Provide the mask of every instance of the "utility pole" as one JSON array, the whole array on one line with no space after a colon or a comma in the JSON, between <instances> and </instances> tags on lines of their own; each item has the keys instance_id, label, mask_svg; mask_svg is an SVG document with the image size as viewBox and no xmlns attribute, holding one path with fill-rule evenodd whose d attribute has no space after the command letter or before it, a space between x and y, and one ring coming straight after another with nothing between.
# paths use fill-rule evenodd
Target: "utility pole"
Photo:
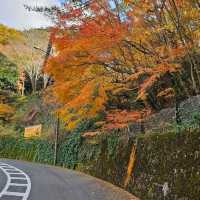
<instances>
[{"instance_id":1,"label":"utility pole","mask_svg":"<svg viewBox=\"0 0 200 200\"><path fill-rule=\"evenodd\" d=\"M57 164L58 150L58 143L59 137L60 121L59 114L57 114L54 130L55 135L54 148L54 157L53 164L55 165ZM47 63L49 58L52 54L52 46L51 35L49 38L48 45L46 50L44 50L38 47L34 46L33 48L42 52L45 54L44 62L43 63L43 67L45 67Z\"/></svg>"},{"instance_id":2,"label":"utility pole","mask_svg":"<svg viewBox=\"0 0 200 200\"><path fill-rule=\"evenodd\" d=\"M59 115L58 113L55 125L55 136L54 151L54 165L58 164L57 163L58 151L58 146L59 134L60 122Z\"/></svg>"},{"instance_id":3,"label":"utility pole","mask_svg":"<svg viewBox=\"0 0 200 200\"><path fill-rule=\"evenodd\" d=\"M177 96L175 99L175 117L177 129L177 133L179 134L181 130L181 127L180 126L182 121L180 113L180 101Z\"/></svg>"},{"instance_id":4,"label":"utility pole","mask_svg":"<svg viewBox=\"0 0 200 200\"><path fill-rule=\"evenodd\" d=\"M42 52L43 54L44 52L45 58L44 56L43 68L46 66L49 58L53 53L52 54L53 47L52 49L52 44L51 35L49 38L47 49L45 50L35 46L33 48ZM46 77L45 74L43 74L43 87L45 90L48 84L48 82L50 78L48 75Z\"/></svg>"}]
</instances>

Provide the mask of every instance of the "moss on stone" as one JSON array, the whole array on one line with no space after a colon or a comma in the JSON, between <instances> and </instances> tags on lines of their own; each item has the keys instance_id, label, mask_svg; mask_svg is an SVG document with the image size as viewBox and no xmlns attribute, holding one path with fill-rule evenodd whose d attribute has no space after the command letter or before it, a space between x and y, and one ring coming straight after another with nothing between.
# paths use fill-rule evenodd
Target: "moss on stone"
<instances>
[{"instance_id":1,"label":"moss on stone","mask_svg":"<svg viewBox=\"0 0 200 200\"><path fill-rule=\"evenodd\" d=\"M160 134L140 135L136 137L130 137L126 130L118 131L108 134L97 135L91 139L87 138L83 138L79 135L74 135L69 137L59 144L58 165L79 170L110 182L116 185L123 187L130 155L133 144L137 141L137 158L135 167L128 185L127 190L144 200L164 200L163 185L167 183L169 187L165 200L178 200L182 199L193 200L199 200L200 194L200 131L188 132L183 132L178 135L174 133ZM27 140L12 138L0 138L0 157L5 157L15 159L21 159L38 162L51 164L53 161L53 144L46 141L36 140Z\"/></svg>"}]
</instances>

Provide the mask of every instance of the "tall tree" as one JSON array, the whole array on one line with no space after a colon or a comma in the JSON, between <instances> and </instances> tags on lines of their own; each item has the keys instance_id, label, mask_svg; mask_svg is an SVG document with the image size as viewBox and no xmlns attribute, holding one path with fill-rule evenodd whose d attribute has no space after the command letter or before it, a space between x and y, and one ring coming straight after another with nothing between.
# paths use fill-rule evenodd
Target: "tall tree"
<instances>
[{"instance_id":1,"label":"tall tree","mask_svg":"<svg viewBox=\"0 0 200 200\"><path fill-rule=\"evenodd\" d=\"M0 121L5 121L3 122L10 120L14 113L14 109L10 104L10 97L16 90L16 83L18 75L17 72L17 66L6 57L3 53L5 53L1 50L3 49L5 45L9 44L10 41L16 39L20 39L21 37L21 33L15 30L1 24L0 25Z\"/></svg>"},{"instance_id":2,"label":"tall tree","mask_svg":"<svg viewBox=\"0 0 200 200\"><path fill-rule=\"evenodd\" d=\"M3 50L8 57L14 62L18 65L19 70L19 74L22 74L22 77L23 81L19 80L19 84L21 88L22 87L24 80L24 75L25 73L27 79L26 82L29 80L31 84L33 94L37 90L38 80L42 77L43 81L46 81L46 74L45 76L42 70L45 56L45 53L37 49L43 49L45 52L46 46L47 48L49 34L48 30L38 29L33 30L25 31L22 34L22 40L14 40L8 45L4 46Z\"/></svg>"},{"instance_id":3,"label":"tall tree","mask_svg":"<svg viewBox=\"0 0 200 200\"><path fill-rule=\"evenodd\" d=\"M68 3L64 4L64 8L57 13L57 25L52 31L53 45L56 51L56 55L52 56L45 71L52 76L55 82L52 89L57 98L63 105L61 113L69 128L74 128L81 119L91 117L102 111L112 111L106 106L109 99L109 93L113 96L122 92L135 93L137 97L131 101L142 101L146 108L157 109L161 109L160 99L168 99L172 100L181 90L186 95L191 87L196 95L200 90L199 67L196 57L194 55L199 53L199 41L198 36L200 28L199 19L200 12L198 2L186 0L181 1L177 0L151 0L127 1L127 6L119 1L114 1L114 5L107 0L90 1L85 4L78 4ZM182 73L186 73L190 78L190 85L182 78ZM184 60L187 60L187 65L182 64ZM131 120L129 116L127 121Z\"/></svg>"}]
</instances>

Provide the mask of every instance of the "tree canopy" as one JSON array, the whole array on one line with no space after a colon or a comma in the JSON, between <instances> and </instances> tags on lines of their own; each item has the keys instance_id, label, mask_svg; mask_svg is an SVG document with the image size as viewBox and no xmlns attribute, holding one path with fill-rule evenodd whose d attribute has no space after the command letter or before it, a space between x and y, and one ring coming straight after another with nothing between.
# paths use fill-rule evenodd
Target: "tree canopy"
<instances>
[{"instance_id":1,"label":"tree canopy","mask_svg":"<svg viewBox=\"0 0 200 200\"><path fill-rule=\"evenodd\" d=\"M15 39L20 39L21 35L22 34L18 31L14 29L10 28L9 28L6 26L2 24L0 24L0 44L4 44L2 45L8 44L10 40Z\"/></svg>"},{"instance_id":2,"label":"tree canopy","mask_svg":"<svg viewBox=\"0 0 200 200\"><path fill-rule=\"evenodd\" d=\"M66 1L62 8L56 12L57 22L56 26L52 28L51 38L56 54L50 58L45 70L53 77L54 83L51 90L58 100L63 106L60 111L62 117L69 129L74 128L82 119L93 117L103 112L108 116L106 126L109 125L109 119L113 119L122 112L127 112L131 114L125 114L122 124L119 119L115 126L125 126L131 121L138 120L155 110L159 110L165 105L169 106L170 102L176 101L179 96L184 97L199 93L200 87L199 67L198 63L200 23L199 24L200 7L198 1L180 0L151 0L127 1L124 3L121 1L111 1L102 0L100 1L87 1L87 3L70 3ZM135 104L140 105L135 108Z\"/></svg>"}]
</instances>

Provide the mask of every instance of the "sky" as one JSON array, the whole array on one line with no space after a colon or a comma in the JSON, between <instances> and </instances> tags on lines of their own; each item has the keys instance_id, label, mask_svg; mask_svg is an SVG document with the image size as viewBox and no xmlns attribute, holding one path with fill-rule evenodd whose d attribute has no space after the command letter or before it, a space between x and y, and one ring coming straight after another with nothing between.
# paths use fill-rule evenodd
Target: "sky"
<instances>
[{"instance_id":1,"label":"sky","mask_svg":"<svg viewBox=\"0 0 200 200\"><path fill-rule=\"evenodd\" d=\"M40 13L30 12L24 8L24 4L27 5L36 6L34 5L41 6L49 6L58 5L64 0L0 0L0 24L3 24L16 29L21 30L33 28L37 28L44 27L51 25L51 24L50 20L41 14Z\"/></svg>"}]
</instances>

